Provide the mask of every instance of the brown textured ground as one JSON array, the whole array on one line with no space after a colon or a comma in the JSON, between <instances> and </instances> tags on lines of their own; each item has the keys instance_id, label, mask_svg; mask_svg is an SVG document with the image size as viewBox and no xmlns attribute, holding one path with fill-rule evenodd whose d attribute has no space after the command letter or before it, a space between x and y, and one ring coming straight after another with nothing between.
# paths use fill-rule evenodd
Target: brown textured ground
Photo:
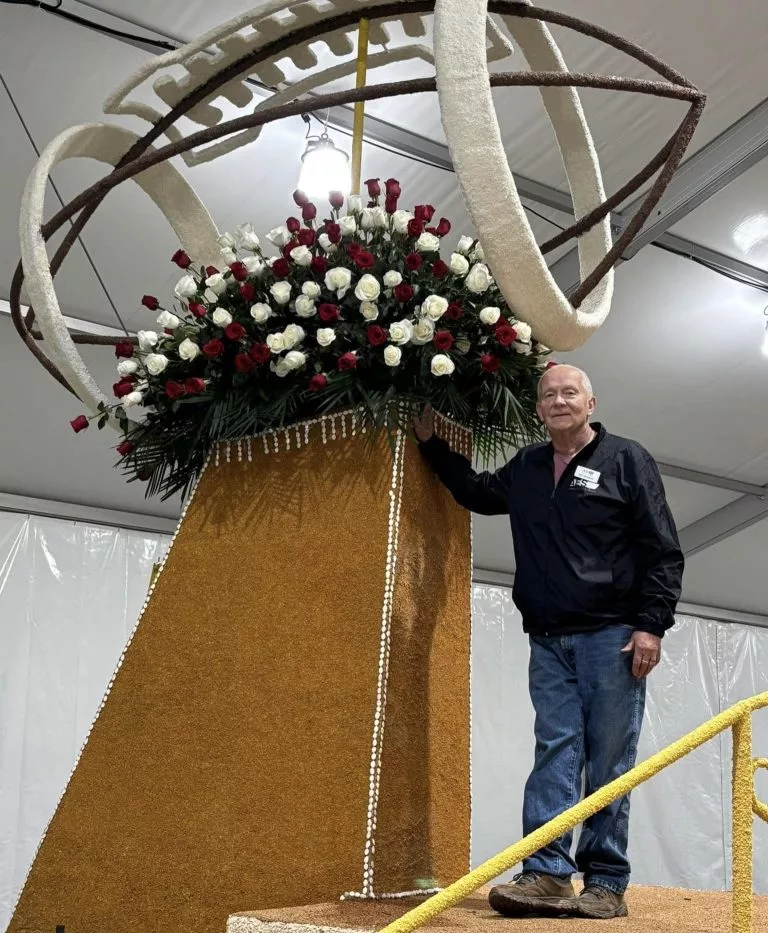
<instances>
[{"instance_id":1,"label":"brown textured ground","mask_svg":"<svg viewBox=\"0 0 768 933\"><path fill-rule=\"evenodd\" d=\"M477 933L523 933L565 932L616 930L622 933L728 933L731 921L730 895L726 893L706 892L662 888L632 887L628 897L630 914L628 918L613 921L557 920L511 920L500 917L489 909L484 893L466 900L461 906L446 912L427 927L433 933L455 933L459 929ZM249 927L255 931L260 925L245 920L312 925L322 927L380 929L404 913L417 901L371 903L331 903L301 908L265 911L239 915L237 923L230 922L231 933L247 933ZM766 933L768 929L768 897L755 897L754 933Z\"/></svg>"}]
</instances>

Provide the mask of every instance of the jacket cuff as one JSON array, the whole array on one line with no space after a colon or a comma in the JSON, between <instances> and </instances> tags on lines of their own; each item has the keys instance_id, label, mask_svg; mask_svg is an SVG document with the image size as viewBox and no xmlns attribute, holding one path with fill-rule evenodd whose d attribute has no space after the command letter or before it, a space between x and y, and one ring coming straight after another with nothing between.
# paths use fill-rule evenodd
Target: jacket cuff
<instances>
[{"instance_id":1,"label":"jacket cuff","mask_svg":"<svg viewBox=\"0 0 768 933\"><path fill-rule=\"evenodd\" d=\"M637 621L634 626L637 632L638 631L650 634L660 638L663 638L666 632L671 628L674 623L668 625L658 622L643 619Z\"/></svg>"}]
</instances>

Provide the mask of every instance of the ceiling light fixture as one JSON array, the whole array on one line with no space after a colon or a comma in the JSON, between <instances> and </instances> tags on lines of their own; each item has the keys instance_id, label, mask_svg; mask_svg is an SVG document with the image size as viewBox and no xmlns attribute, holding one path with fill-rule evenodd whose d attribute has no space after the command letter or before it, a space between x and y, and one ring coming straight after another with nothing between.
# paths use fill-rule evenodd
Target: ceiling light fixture
<instances>
[{"instance_id":1,"label":"ceiling light fixture","mask_svg":"<svg viewBox=\"0 0 768 933\"><path fill-rule=\"evenodd\" d=\"M325 130L320 136L312 137L308 136L306 140L306 148L303 155L298 188L310 197L327 196L330 191L341 191L346 197L351 191L351 176L349 156L342 150L337 148Z\"/></svg>"}]
</instances>

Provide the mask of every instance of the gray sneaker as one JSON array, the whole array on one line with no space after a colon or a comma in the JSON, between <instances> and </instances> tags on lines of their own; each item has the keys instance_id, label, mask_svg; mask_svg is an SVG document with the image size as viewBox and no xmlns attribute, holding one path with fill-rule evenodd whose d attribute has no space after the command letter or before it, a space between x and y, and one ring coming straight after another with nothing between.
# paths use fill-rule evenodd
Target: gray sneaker
<instances>
[{"instance_id":1,"label":"gray sneaker","mask_svg":"<svg viewBox=\"0 0 768 933\"><path fill-rule=\"evenodd\" d=\"M557 876L534 872L525 872L513 878L513 883L493 887L489 895L489 903L493 910L507 917L528 917L532 916L549 918L576 915L576 897L569 876Z\"/></svg>"}]
</instances>

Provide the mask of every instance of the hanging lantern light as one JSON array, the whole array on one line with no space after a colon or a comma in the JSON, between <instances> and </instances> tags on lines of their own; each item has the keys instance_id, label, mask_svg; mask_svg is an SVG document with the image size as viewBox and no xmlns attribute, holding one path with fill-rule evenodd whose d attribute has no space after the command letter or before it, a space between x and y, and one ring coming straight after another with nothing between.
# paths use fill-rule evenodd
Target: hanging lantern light
<instances>
[{"instance_id":1,"label":"hanging lantern light","mask_svg":"<svg viewBox=\"0 0 768 933\"><path fill-rule=\"evenodd\" d=\"M308 137L306 149L302 157L302 163L298 185L299 189L311 197L326 197L330 191L340 191L345 195L349 194L351 187L351 175L349 157L344 151L336 147L325 131L318 137Z\"/></svg>"}]
</instances>

